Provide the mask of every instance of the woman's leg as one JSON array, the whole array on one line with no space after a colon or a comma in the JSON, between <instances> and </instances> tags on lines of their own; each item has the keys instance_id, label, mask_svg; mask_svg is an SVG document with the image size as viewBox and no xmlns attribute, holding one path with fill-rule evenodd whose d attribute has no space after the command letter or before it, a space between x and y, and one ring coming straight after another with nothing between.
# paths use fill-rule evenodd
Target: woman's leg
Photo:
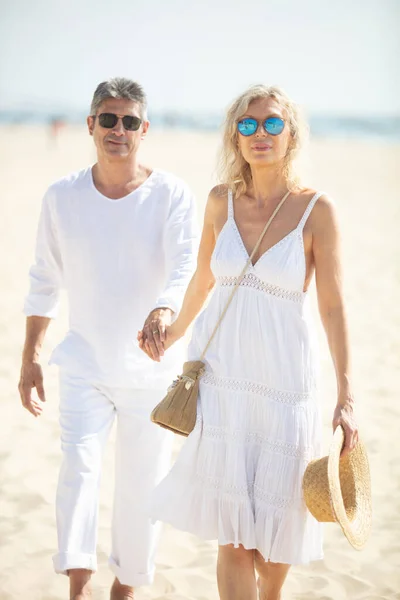
<instances>
[{"instance_id":1,"label":"woman's leg","mask_svg":"<svg viewBox=\"0 0 400 600\"><path fill-rule=\"evenodd\" d=\"M257 600L257 588L254 567L254 550L247 550L242 546L236 548L232 545L219 546L217 566L217 577L220 600Z\"/></svg>"},{"instance_id":2,"label":"woman's leg","mask_svg":"<svg viewBox=\"0 0 400 600\"><path fill-rule=\"evenodd\" d=\"M279 563L273 563L269 561L265 561L260 552L255 551L255 567L259 575L258 585L259 591L259 600L281 600L281 590L291 565Z\"/></svg>"}]
</instances>

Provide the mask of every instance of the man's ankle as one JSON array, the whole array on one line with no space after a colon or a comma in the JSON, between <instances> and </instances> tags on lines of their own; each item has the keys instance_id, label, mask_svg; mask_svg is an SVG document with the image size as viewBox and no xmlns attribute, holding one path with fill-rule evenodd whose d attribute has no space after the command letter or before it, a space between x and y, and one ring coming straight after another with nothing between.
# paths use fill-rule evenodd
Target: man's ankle
<instances>
[{"instance_id":1,"label":"man's ankle","mask_svg":"<svg viewBox=\"0 0 400 600\"><path fill-rule=\"evenodd\" d=\"M92 597L91 592L91 577L92 573L90 570L82 569L72 569L68 571L70 587L70 600L88 600Z\"/></svg>"}]
</instances>

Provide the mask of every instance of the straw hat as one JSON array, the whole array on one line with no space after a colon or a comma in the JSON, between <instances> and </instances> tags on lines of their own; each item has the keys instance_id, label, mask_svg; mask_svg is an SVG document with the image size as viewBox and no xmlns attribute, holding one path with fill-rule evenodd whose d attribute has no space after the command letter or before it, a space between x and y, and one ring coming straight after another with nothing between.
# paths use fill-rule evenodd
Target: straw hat
<instances>
[{"instance_id":1,"label":"straw hat","mask_svg":"<svg viewBox=\"0 0 400 600\"><path fill-rule=\"evenodd\" d=\"M362 442L358 442L355 448L345 458L339 459L345 437L343 429L340 425L335 431L330 449L329 456L313 461L308 465L303 478L303 489L305 501L309 510L319 522L338 522L351 545L357 549L361 549L370 534L372 516L370 474L366 450Z\"/></svg>"}]
</instances>

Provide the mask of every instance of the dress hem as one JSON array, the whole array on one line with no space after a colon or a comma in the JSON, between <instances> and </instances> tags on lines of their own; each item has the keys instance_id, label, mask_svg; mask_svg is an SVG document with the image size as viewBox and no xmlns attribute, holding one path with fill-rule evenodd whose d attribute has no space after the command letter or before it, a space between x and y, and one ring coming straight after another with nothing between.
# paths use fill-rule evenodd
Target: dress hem
<instances>
[{"instance_id":1,"label":"dress hem","mask_svg":"<svg viewBox=\"0 0 400 600\"><path fill-rule=\"evenodd\" d=\"M271 560L271 555L273 559L273 555L269 554L267 560L262 550L257 547L251 547L240 541L236 541L228 539L226 540L220 540L216 537L199 534L198 531L189 529L170 520L154 518L150 520L154 524L160 521L171 526L180 531L194 535L204 541L217 541L218 546L233 545L235 549L242 545L245 550L257 550L263 557L266 562L270 562L282 564L287 564L293 566L305 566L313 562L319 561L324 559L324 553L322 552L310 557L308 560L287 561L289 560Z\"/></svg>"}]
</instances>

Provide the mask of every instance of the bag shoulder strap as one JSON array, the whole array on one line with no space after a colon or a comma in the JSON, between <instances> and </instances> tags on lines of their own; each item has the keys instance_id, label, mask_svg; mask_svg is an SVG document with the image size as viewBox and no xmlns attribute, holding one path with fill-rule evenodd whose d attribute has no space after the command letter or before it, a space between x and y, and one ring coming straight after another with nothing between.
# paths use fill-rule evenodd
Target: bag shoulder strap
<instances>
[{"instance_id":1,"label":"bag shoulder strap","mask_svg":"<svg viewBox=\"0 0 400 600\"><path fill-rule=\"evenodd\" d=\"M233 298L247 270L252 262L252 260L256 253L271 223L278 212L290 194L290 189L282 199L277 206L264 228L254 248L236 282L234 287L218 320L210 337L208 342L201 355L200 360L203 360L208 349L222 321Z\"/></svg>"}]
</instances>

